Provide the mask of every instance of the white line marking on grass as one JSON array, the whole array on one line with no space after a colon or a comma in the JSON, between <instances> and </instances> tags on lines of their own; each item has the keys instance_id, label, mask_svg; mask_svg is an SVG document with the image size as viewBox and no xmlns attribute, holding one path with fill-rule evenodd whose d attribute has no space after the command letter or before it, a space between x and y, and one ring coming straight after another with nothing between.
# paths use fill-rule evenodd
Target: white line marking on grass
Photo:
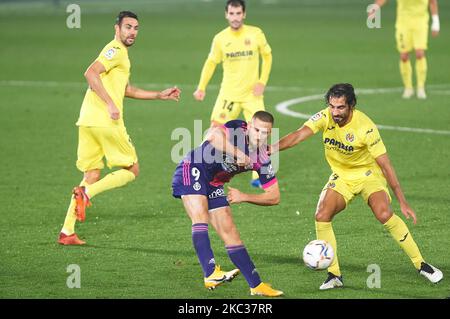
<instances>
[{"instance_id":1,"label":"white line marking on grass","mask_svg":"<svg viewBox=\"0 0 450 319\"><path fill-rule=\"evenodd\" d=\"M27 87L64 87L87 88L87 82L71 82L49 81L17 80L0 80L0 86ZM289 109L290 106L310 101L323 99L323 94L317 94L296 98L282 102L276 105L277 112L296 118L309 119L311 115L294 111ZM380 129L435 134L450 135L450 131L442 130L437 130L421 128L414 128L383 125L377 125ZM197 85L187 84L161 83L134 83L137 85L152 88L161 88L170 87L176 85L181 88L190 88L195 89ZM266 91L319 91L319 88L311 88L291 86L268 86ZM367 94L384 93L401 92L403 88L396 88L362 89L357 90L357 93ZM440 95L450 95L450 90L446 90L450 84L437 84L433 85L428 85L429 92ZM208 88L213 89L219 89L219 85L209 85Z\"/></svg>"},{"instance_id":2,"label":"white line marking on grass","mask_svg":"<svg viewBox=\"0 0 450 319\"><path fill-rule=\"evenodd\" d=\"M0 80L0 86L35 87L87 87L87 82L75 82L53 81L18 80ZM266 87L266 91L278 91L282 92L291 91L297 92L306 91L320 91L324 88L316 88L296 86L269 86ZM141 82L143 83L132 82L132 84L155 88L161 88L173 86L175 85L181 88L191 88L195 89L198 85L194 84L166 83L157 83ZM447 84L438 84L426 85L430 92L446 95L450 94L450 90L445 90L450 88L450 83ZM377 93L401 92L403 88L382 88L378 89L363 89L357 90L357 92L370 94ZM212 85L208 85L208 89L220 89L219 85L210 84Z\"/></svg>"},{"instance_id":3,"label":"white line marking on grass","mask_svg":"<svg viewBox=\"0 0 450 319\"><path fill-rule=\"evenodd\" d=\"M313 114L307 114L291 110L289 107L293 105L299 104L310 101L319 100L324 98L324 94L316 94L318 95L313 95L296 98L281 102L275 106L276 110L281 113L285 115L297 118L305 119L309 119ZM415 128L395 126L377 124L377 128L385 130L391 130L407 132L422 133L445 135L450 135L450 131L444 130L437 130L422 128ZM383 93L400 92L404 89L400 88L381 88L379 89L360 89L355 92L357 93L368 94ZM444 94L450 94L450 91L444 90L437 90L433 93Z\"/></svg>"}]
</instances>

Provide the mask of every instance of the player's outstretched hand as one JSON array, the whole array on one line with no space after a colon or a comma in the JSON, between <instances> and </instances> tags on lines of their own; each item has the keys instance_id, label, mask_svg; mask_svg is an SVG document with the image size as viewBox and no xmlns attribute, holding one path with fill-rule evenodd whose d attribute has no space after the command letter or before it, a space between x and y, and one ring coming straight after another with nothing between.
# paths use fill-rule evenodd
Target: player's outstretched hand
<instances>
[{"instance_id":1,"label":"player's outstretched hand","mask_svg":"<svg viewBox=\"0 0 450 319\"><path fill-rule=\"evenodd\" d=\"M230 204L234 204L244 202L243 193L239 191L240 190L227 186L228 190L227 199Z\"/></svg>"},{"instance_id":2,"label":"player's outstretched hand","mask_svg":"<svg viewBox=\"0 0 450 319\"><path fill-rule=\"evenodd\" d=\"M169 88L164 90L160 92L160 99L163 100L172 100L179 101L181 93L181 90L175 86L176 87Z\"/></svg>"},{"instance_id":3,"label":"player's outstretched hand","mask_svg":"<svg viewBox=\"0 0 450 319\"><path fill-rule=\"evenodd\" d=\"M205 91L197 89L193 94L193 95L195 99L195 100L199 101L203 101L205 97L206 94Z\"/></svg>"},{"instance_id":4,"label":"player's outstretched hand","mask_svg":"<svg viewBox=\"0 0 450 319\"><path fill-rule=\"evenodd\" d=\"M413 219L413 223L416 224L417 222L417 218L415 213L411 207L406 203L400 203L400 208L405 217L408 219L411 217Z\"/></svg>"}]
</instances>

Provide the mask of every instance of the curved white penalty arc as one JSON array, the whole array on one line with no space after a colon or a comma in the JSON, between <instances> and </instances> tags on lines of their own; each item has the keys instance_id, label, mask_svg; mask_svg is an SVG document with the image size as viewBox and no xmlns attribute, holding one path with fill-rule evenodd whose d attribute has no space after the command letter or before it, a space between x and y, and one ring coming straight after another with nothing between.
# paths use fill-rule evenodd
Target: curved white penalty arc
<instances>
[{"instance_id":1,"label":"curved white penalty arc","mask_svg":"<svg viewBox=\"0 0 450 319\"><path fill-rule=\"evenodd\" d=\"M285 115L297 118L305 119L309 119L312 115L291 110L290 107L293 105L301 104L301 103L323 99L323 94L314 95L306 96L288 100L277 104L275 107L278 112ZM434 134L443 135L450 135L450 131L442 130L437 130L422 128L415 128L395 126L383 125L377 124L377 128L384 130L391 130L407 132L422 133ZM389 88L385 89L360 89L357 93L369 94L380 93L384 93L401 91L401 88Z\"/></svg>"},{"instance_id":2,"label":"curved white penalty arc","mask_svg":"<svg viewBox=\"0 0 450 319\"><path fill-rule=\"evenodd\" d=\"M281 113L292 117L304 119L309 119L312 115L290 110L289 107L292 105L300 104L301 103L316 100L322 99L324 95L313 95L309 96L301 97L281 102L275 106L276 110Z\"/></svg>"}]
</instances>

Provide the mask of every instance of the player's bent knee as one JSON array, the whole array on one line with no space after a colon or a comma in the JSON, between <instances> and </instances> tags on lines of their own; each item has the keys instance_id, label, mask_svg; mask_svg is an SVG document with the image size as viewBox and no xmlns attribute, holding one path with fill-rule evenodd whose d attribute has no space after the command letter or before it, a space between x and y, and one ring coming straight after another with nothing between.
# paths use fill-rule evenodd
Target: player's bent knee
<instances>
[{"instance_id":1,"label":"player's bent knee","mask_svg":"<svg viewBox=\"0 0 450 319\"><path fill-rule=\"evenodd\" d=\"M139 176L139 172L140 172L138 163L135 163L135 164L128 168L127 169L135 175L135 179L136 178Z\"/></svg>"},{"instance_id":2,"label":"player's bent knee","mask_svg":"<svg viewBox=\"0 0 450 319\"><path fill-rule=\"evenodd\" d=\"M92 184L98 181L99 180L101 175L100 170L94 170L86 172L85 171L84 178L85 182L89 184Z\"/></svg>"},{"instance_id":3,"label":"player's bent knee","mask_svg":"<svg viewBox=\"0 0 450 319\"><path fill-rule=\"evenodd\" d=\"M318 222L329 222L333 219L332 218L331 214L325 213L327 212L319 211L315 213L315 220Z\"/></svg>"},{"instance_id":4,"label":"player's bent knee","mask_svg":"<svg viewBox=\"0 0 450 319\"><path fill-rule=\"evenodd\" d=\"M384 224L393 216L393 213L391 211L387 210L383 210L382 212L376 215L377 220L381 223Z\"/></svg>"},{"instance_id":5,"label":"player's bent knee","mask_svg":"<svg viewBox=\"0 0 450 319\"><path fill-rule=\"evenodd\" d=\"M416 50L416 59L421 59L425 57L425 51L423 50Z\"/></svg>"},{"instance_id":6,"label":"player's bent knee","mask_svg":"<svg viewBox=\"0 0 450 319\"><path fill-rule=\"evenodd\" d=\"M409 54L407 53L401 53L400 56L401 61L406 62L409 60Z\"/></svg>"}]
</instances>

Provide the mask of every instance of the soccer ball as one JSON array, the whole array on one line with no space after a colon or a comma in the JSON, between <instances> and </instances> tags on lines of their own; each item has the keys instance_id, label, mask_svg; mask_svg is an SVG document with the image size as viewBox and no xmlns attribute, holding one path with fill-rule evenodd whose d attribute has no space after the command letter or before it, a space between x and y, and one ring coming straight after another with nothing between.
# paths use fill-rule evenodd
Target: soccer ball
<instances>
[{"instance_id":1,"label":"soccer ball","mask_svg":"<svg viewBox=\"0 0 450 319\"><path fill-rule=\"evenodd\" d=\"M306 245L303 251L303 260L306 266L314 270L322 270L328 268L332 262L334 258L334 251L331 245L327 242L323 240L313 240Z\"/></svg>"}]
</instances>

